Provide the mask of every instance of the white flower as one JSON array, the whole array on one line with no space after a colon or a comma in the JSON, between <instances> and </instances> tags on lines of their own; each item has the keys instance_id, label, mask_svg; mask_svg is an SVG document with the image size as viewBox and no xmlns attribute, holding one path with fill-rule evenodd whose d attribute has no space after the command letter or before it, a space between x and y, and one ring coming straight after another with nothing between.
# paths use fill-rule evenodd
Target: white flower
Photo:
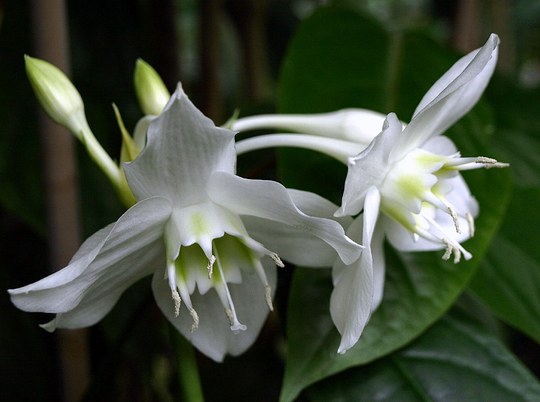
<instances>
[{"instance_id":1,"label":"white flower","mask_svg":"<svg viewBox=\"0 0 540 402\"><path fill-rule=\"evenodd\" d=\"M352 226L348 233L353 236L354 226L362 226L362 236L354 239L362 239L366 247L360 260L347 267L337 263L333 273L335 287L331 299L331 313L335 323L342 336L339 352L343 353L356 343L370 314L382 300L385 267L382 243L385 235L393 246L402 251L412 251L446 249L443 259L449 259L453 253L455 264L463 257L468 259L472 256L460 243L474 235L474 218L478 212L478 207L459 171L484 167L502 167L507 165L486 157L462 158L451 140L441 134L471 109L478 100L488 83L496 65L499 40L493 33L484 46L462 58L431 87L418 106L411 121L404 129L394 113L389 114L381 132L363 152L349 159L349 167L341 206L335 216L356 215L362 211L362 222ZM371 277L374 285L372 290L361 284L351 285L351 281ZM348 296L351 291L359 292L358 304Z\"/></svg>"},{"instance_id":2,"label":"white flower","mask_svg":"<svg viewBox=\"0 0 540 402\"><path fill-rule=\"evenodd\" d=\"M42 326L48 330L83 327L94 324L110 311L124 290L142 277L153 274L152 286L156 302L169 321L201 351L219 362L226 354L239 355L253 343L271 308L276 279L275 265L282 266L279 255L294 263L310 266L329 266L338 254L348 265L360 256L360 247L345 236L342 226L333 220L309 216L299 210L330 217L337 207L317 195L286 189L276 182L244 179L235 175L234 132L217 127L197 110L179 86L160 116L152 120L149 126L147 144L136 160L124 166L130 188L138 201L114 223L97 232L82 245L67 267L37 282L21 288L9 290L13 303L22 310L57 314L55 318Z\"/></svg>"},{"instance_id":3,"label":"white flower","mask_svg":"<svg viewBox=\"0 0 540 402\"><path fill-rule=\"evenodd\" d=\"M362 243L365 247L359 260L350 265L337 261L333 266L334 290L331 297L331 315L342 337L338 352L342 354L357 342L371 314L382 300L385 268L383 246L385 235L393 246L402 251L417 251L445 249L444 259L452 257L457 264L462 257L469 259L472 255L460 244L474 235L474 218L478 212L478 207L459 171L478 168L503 167L508 166L486 157L462 158L452 141L441 134L471 109L482 94L494 70L497 59L499 38L493 33L484 46L463 57L431 87L419 104L410 123L406 126L392 113L385 118L382 132L375 136L374 124L383 120L382 115L366 114L367 124L363 127L360 121L363 110L355 110L358 116L353 125L340 124L326 132L331 138L324 138L325 142L312 135L325 135L312 127L316 120L300 115L304 121L281 120L257 119L241 121L234 128L264 128L263 123L295 130L303 129L306 134L285 134L261 136L239 142L238 149L243 152L266 146L304 146L324 152L348 164L348 170L342 202L336 216L353 216L361 214L348 229L348 236ZM364 149L354 157L355 145ZM358 129L360 141L355 140L354 127ZM371 134L374 138L367 147L365 141Z\"/></svg>"}]
</instances>

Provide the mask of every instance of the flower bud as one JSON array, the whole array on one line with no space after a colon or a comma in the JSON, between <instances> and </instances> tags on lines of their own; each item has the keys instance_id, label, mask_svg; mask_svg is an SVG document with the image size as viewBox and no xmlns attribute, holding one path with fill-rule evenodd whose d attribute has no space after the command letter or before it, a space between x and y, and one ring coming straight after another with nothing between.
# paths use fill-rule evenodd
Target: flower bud
<instances>
[{"instance_id":1,"label":"flower bud","mask_svg":"<svg viewBox=\"0 0 540 402\"><path fill-rule=\"evenodd\" d=\"M156 71L147 63L141 59L137 59L134 75L134 83L136 92L139 102L141 108L146 115L159 115L169 100L170 98L170 94L162 80Z\"/></svg>"},{"instance_id":2,"label":"flower bud","mask_svg":"<svg viewBox=\"0 0 540 402\"><path fill-rule=\"evenodd\" d=\"M81 140L82 133L88 126L84 112L84 105L79 93L70 81L62 71L53 65L45 61L25 55L25 63L27 75L37 98L44 109L51 119L70 130L75 135Z\"/></svg>"}]
</instances>

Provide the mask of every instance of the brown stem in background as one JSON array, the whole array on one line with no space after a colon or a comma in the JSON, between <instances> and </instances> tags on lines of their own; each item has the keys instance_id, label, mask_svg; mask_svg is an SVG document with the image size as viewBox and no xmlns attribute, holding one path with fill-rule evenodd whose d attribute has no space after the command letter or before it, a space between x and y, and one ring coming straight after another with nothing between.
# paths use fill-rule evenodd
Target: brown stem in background
<instances>
[{"instance_id":1,"label":"brown stem in background","mask_svg":"<svg viewBox=\"0 0 540 402\"><path fill-rule=\"evenodd\" d=\"M201 109L205 115L214 121L221 121L224 109L222 96L219 83L219 40L220 34L219 29L222 0L203 0L200 2L199 15L200 50L201 86Z\"/></svg>"},{"instance_id":2,"label":"brown stem in background","mask_svg":"<svg viewBox=\"0 0 540 402\"><path fill-rule=\"evenodd\" d=\"M499 49L498 70L508 73L514 73L516 70L516 49L512 26L511 15L511 1L507 0L492 0L491 5L491 10L493 17L493 31L499 34L502 44Z\"/></svg>"},{"instance_id":3,"label":"brown stem in background","mask_svg":"<svg viewBox=\"0 0 540 402\"><path fill-rule=\"evenodd\" d=\"M40 117L46 189L49 249L51 266L57 269L66 265L80 244L80 228L78 190L73 141L73 136L63 128L54 123L42 113ZM65 5L63 0L33 1L33 13L35 50L37 57L47 60L65 72L69 71L69 61L68 40ZM86 388L89 376L89 369L86 330L59 330L56 334L62 374L64 401L79 401Z\"/></svg>"},{"instance_id":4,"label":"brown stem in background","mask_svg":"<svg viewBox=\"0 0 540 402\"><path fill-rule=\"evenodd\" d=\"M478 47L481 41L480 37L482 32L480 24L480 5L478 0L460 0L457 9L455 24L454 28L453 43L454 48L464 53L466 53Z\"/></svg>"},{"instance_id":5,"label":"brown stem in background","mask_svg":"<svg viewBox=\"0 0 540 402\"><path fill-rule=\"evenodd\" d=\"M231 12L231 16L235 24L239 34L239 40L242 52L242 61L243 71L241 72L244 83L244 95L247 100L256 102L264 100L269 96L269 70L266 49L265 26L265 21L268 5L268 0L233 0L230 2Z\"/></svg>"}]
</instances>

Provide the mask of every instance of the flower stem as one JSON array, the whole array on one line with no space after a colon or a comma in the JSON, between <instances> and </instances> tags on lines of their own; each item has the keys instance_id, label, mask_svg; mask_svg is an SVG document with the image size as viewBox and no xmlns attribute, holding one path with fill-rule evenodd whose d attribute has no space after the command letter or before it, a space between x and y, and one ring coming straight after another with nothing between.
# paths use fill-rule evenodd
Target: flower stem
<instances>
[{"instance_id":1,"label":"flower stem","mask_svg":"<svg viewBox=\"0 0 540 402\"><path fill-rule=\"evenodd\" d=\"M177 331L175 327L169 324L169 329L171 340L173 345L176 358L178 377L179 382L182 395L182 400L193 402L204 402L204 400L195 353L192 345Z\"/></svg>"}]
</instances>

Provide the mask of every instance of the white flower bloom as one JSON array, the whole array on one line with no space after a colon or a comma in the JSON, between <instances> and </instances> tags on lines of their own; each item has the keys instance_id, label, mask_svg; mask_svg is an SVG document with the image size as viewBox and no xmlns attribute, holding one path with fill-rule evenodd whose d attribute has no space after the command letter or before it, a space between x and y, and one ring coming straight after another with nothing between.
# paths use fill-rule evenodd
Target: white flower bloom
<instances>
[{"instance_id":1,"label":"white flower bloom","mask_svg":"<svg viewBox=\"0 0 540 402\"><path fill-rule=\"evenodd\" d=\"M304 129L306 134L282 134L257 137L239 142L238 149L244 151L270 146L304 146L321 151L347 163L348 169L342 203L335 216L354 216L362 213L349 228L347 234L365 246L360 259L349 265L337 261L333 268L334 290L331 299L331 315L342 337L338 352L343 353L357 342L372 311L377 308L382 299L385 269L383 247L385 235L393 246L402 251L417 251L445 249L444 259L452 258L457 263L463 257L468 260L472 255L460 244L474 235L474 218L478 213L478 207L459 171L478 168L503 167L507 165L487 157L462 158L452 141L441 134L470 110L479 99L493 73L497 59L499 38L493 33L484 46L463 57L431 87L419 104L410 123L406 126L392 113L385 118L382 132L375 136L373 128L377 120L383 121L382 115L366 115L367 123L364 128L358 119L351 125L340 124L328 131L324 143L312 134L321 135L309 125L322 117L312 120L304 115L301 122L279 118L280 122L266 118L241 121L234 128L264 128L264 124L295 130ZM355 140L354 127L359 130L361 141ZM365 140L371 134L374 138L365 149ZM363 149L356 156L354 143Z\"/></svg>"},{"instance_id":2,"label":"white flower bloom","mask_svg":"<svg viewBox=\"0 0 540 402\"><path fill-rule=\"evenodd\" d=\"M197 110L179 86L160 116L149 122L147 145L134 161L124 166L130 188L138 201L114 223L94 234L81 247L67 267L37 282L21 288L9 290L13 304L25 311L53 313L57 316L42 327L51 331L57 328L74 328L92 325L110 311L124 290L142 277L153 274L152 288L156 301L168 320L201 351L219 362L226 354L239 355L253 343L272 305L272 298L276 280L275 265L282 266L280 256L294 263L309 266L329 266L338 255L348 265L360 256L360 246L347 238L341 225L330 219L309 216L300 210L330 217L337 207L314 194L286 189L276 182L244 179L235 175L234 132L217 127Z\"/></svg>"},{"instance_id":3,"label":"white flower bloom","mask_svg":"<svg viewBox=\"0 0 540 402\"><path fill-rule=\"evenodd\" d=\"M462 158L451 140L441 134L471 109L479 99L493 73L497 59L499 39L493 33L483 47L464 56L431 87L418 106L411 121L404 129L394 113L388 115L381 132L363 152L349 159L349 167L341 206L335 216L354 215L362 212L361 219L363 230L361 237L353 236L357 240L362 239L366 247L359 261L343 269L339 263L333 273L335 287L331 299L331 314L342 337L339 352L343 353L357 342L371 311L377 308L382 298L385 268L383 250L383 237L387 237L392 245L401 251L413 251L445 249L444 259L452 258L456 264L462 256L467 259L473 257L460 243L474 235L474 218L478 212L478 207L459 171L478 168L503 167L507 165L486 157ZM361 277L372 277L373 289L362 284L349 285L352 276ZM360 304L348 297L351 285L364 296L357 296Z\"/></svg>"}]
</instances>

